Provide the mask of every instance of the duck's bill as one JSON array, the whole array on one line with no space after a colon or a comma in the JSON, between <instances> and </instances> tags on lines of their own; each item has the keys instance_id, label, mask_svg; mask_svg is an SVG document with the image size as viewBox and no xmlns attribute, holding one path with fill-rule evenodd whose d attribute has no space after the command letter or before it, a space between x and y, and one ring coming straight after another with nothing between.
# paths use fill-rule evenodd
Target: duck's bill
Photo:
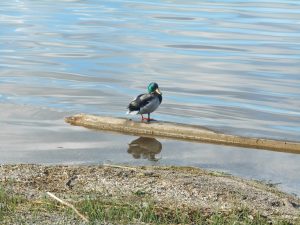
<instances>
[{"instance_id":1,"label":"duck's bill","mask_svg":"<svg viewBox=\"0 0 300 225\"><path fill-rule=\"evenodd\" d=\"M155 91L157 93L161 95L163 94L161 92L158 87Z\"/></svg>"}]
</instances>

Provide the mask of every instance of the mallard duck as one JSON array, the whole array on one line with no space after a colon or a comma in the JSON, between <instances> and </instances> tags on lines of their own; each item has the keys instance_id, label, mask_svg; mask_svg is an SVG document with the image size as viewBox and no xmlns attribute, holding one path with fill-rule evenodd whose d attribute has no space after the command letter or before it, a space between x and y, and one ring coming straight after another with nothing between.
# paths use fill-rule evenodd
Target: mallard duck
<instances>
[{"instance_id":1,"label":"mallard duck","mask_svg":"<svg viewBox=\"0 0 300 225\"><path fill-rule=\"evenodd\" d=\"M128 106L128 110L127 114L140 114L142 118L141 121L147 120L146 121L148 122L154 119L150 119L150 113L154 112L162 102L162 94L159 89L158 84L154 82L153 82L148 85L148 93L138 95ZM148 118L144 118L143 114L148 114Z\"/></svg>"}]
</instances>

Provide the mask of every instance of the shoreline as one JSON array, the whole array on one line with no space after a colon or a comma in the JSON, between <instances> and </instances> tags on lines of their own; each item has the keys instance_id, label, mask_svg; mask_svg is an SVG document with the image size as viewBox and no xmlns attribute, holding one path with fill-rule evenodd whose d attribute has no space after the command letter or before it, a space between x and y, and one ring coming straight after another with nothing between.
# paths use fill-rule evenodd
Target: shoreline
<instances>
[{"instance_id":1,"label":"shoreline","mask_svg":"<svg viewBox=\"0 0 300 225\"><path fill-rule=\"evenodd\" d=\"M268 222L279 223L298 224L300 220L300 198L280 191L276 187L257 181L244 179L218 172L214 172L192 167L164 166L140 166L134 167L107 165L100 166L90 165L74 165L70 166L60 165L53 165L49 166L30 164L19 164L15 165L0 165L0 187L5 195L20 198L12 215L1 205L3 224L21 224L25 223L32 224L40 224L42 220L44 224L66 224L92 224L101 219L86 209L86 200L90 204L101 200L101 205L122 205L119 211L125 207L121 204L129 203L130 207L143 205L142 209L138 208L138 212L153 207L154 212L158 206L160 210L170 213L179 211L183 213L199 212L208 224L217 215L221 215L223 219L228 219L227 215L234 216L241 210L247 212L247 219L254 220L259 214L259 218ZM86 223L68 209L47 196L47 191L73 204L89 219L90 223ZM138 217L133 219L132 224L153 224L149 218ZM117 223L111 217L111 221L101 221L101 223L118 224L128 224L128 221ZM188 223L189 217L184 217Z\"/></svg>"}]
</instances>

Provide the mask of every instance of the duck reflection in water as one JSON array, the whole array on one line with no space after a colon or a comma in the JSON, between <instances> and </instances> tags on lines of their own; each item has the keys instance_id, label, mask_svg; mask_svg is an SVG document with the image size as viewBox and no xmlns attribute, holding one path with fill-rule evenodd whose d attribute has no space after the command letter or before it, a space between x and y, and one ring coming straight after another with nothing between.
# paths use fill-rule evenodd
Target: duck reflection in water
<instances>
[{"instance_id":1,"label":"duck reflection in water","mask_svg":"<svg viewBox=\"0 0 300 225\"><path fill-rule=\"evenodd\" d=\"M156 161L160 160L155 157L155 155L160 153L162 148L162 144L157 140L155 138L145 137L138 137L140 138L133 140L130 144L129 142L129 147L127 152L132 155L135 159L139 159L142 158L147 159L151 161Z\"/></svg>"}]
</instances>

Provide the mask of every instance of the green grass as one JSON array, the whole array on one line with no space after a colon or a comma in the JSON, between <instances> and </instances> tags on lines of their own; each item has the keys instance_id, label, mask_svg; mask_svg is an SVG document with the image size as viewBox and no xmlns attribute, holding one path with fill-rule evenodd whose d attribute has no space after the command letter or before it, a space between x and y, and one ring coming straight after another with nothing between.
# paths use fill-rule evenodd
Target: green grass
<instances>
[{"instance_id":1,"label":"green grass","mask_svg":"<svg viewBox=\"0 0 300 225\"><path fill-rule=\"evenodd\" d=\"M188 216L188 212L183 212L179 210L173 210L155 205L153 201L135 202L130 202L115 200L109 201L111 200L102 201L104 200L93 200L89 199L81 202L77 204L78 208L87 215L92 222L97 222L101 221L126 223L131 222L140 222L158 224L168 224L173 223L180 224L186 224L192 220L196 222L201 220L201 213L194 213Z\"/></svg>"},{"instance_id":2,"label":"green grass","mask_svg":"<svg viewBox=\"0 0 300 225\"><path fill-rule=\"evenodd\" d=\"M5 190L5 189L0 186L0 221L2 221L3 220L5 216L9 216L15 213L16 209L18 205L24 202L24 198L23 198L19 196L15 196L8 194Z\"/></svg>"},{"instance_id":3,"label":"green grass","mask_svg":"<svg viewBox=\"0 0 300 225\"><path fill-rule=\"evenodd\" d=\"M252 212L246 208L241 208L234 210L225 212L221 211L212 212L207 209L184 207L179 207L163 205L153 200L149 194L142 190L134 192L129 196L115 197L94 196L90 195L83 200L79 200L73 204L80 212L89 218L90 224L101 224L105 223L114 224L139 224L143 223L150 224L192 224L215 225L244 225L248 224L255 225L261 225L270 224L269 220L257 213ZM80 218L70 208L63 206L59 203L47 197L42 198L34 201L27 200L19 196L12 195L0 187L0 222L6 218L7 224L13 224L9 222L16 224L30 224L30 221L27 221L28 217L19 217L18 213L22 211L27 213L33 218L42 218L46 215L62 216L59 218L69 218L70 223L75 220L82 222ZM290 221L278 220L271 223L281 225L300 224L299 221L292 223ZM71 199L75 199L75 196L70 196Z\"/></svg>"},{"instance_id":4,"label":"green grass","mask_svg":"<svg viewBox=\"0 0 300 225\"><path fill-rule=\"evenodd\" d=\"M155 224L201 224L230 225L234 224L239 225L245 224L262 225L269 224L269 222L266 218L259 215L251 213L248 209L242 209L229 212L206 212L203 209L181 208L163 207L149 198L145 197L145 198L138 197L134 199L110 199L87 199L77 203L76 206L81 212L88 216L92 224L97 224L100 222L108 222L116 224L140 223ZM271 224L286 225L292 224L288 221L281 221L277 220Z\"/></svg>"}]
</instances>

